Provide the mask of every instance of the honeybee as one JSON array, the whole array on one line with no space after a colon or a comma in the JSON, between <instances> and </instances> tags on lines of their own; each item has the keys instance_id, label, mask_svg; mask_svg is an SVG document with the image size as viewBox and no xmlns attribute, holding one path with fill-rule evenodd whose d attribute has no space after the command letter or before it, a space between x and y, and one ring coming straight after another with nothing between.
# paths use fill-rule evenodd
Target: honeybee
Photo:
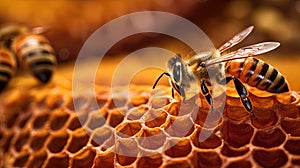
<instances>
[{"instance_id":1,"label":"honeybee","mask_svg":"<svg viewBox=\"0 0 300 168\"><path fill-rule=\"evenodd\" d=\"M9 81L13 76L15 73L17 65L16 60L12 52L6 48L2 47L1 49L0 47L0 92L5 88Z\"/></svg>"},{"instance_id":2,"label":"honeybee","mask_svg":"<svg viewBox=\"0 0 300 168\"><path fill-rule=\"evenodd\" d=\"M42 35L35 32L29 32L24 34L23 34L16 37L13 42L12 46L13 50L17 57L20 62L22 62L25 67L29 69L32 73L39 81L43 83L47 83L51 78L53 72L55 68L57 63L54 50L51 45L48 39L47 39Z\"/></svg>"},{"instance_id":3,"label":"honeybee","mask_svg":"<svg viewBox=\"0 0 300 168\"><path fill-rule=\"evenodd\" d=\"M24 34L28 32L29 31L27 27L20 25L12 25L8 24L10 25L5 25L0 27L0 44L1 46L6 48L10 50L12 50L12 44L14 39L18 36L22 34Z\"/></svg>"},{"instance_id":4,"label":"honeybee","mask_svg":"<svg viewBox=\"0 0 300 168\"><path fill-rule=\"evenodd\" d=\"M220 84L226 84L231 80L234 82L235 88L245 109L253 115L251 102L248 96L248 92L243 83L245 83L253 87L273 93L289 92L288 83L281 73L278 72L275 68L259 59L251 57L253 56L268 52L280 46L280 43L276 42L264 42L244 47L232 52L222 55L220 54L244 40L252 31L254 27L250 26L236 35L224 44L219 49L215 49L212 51L204 52L191 56L187 56L183 57L178 54L171 58L167 63L167 68L168 72L164 72L158 77L153 86L153 90L162 76L166 75L169 79L170 84L172 87L172 97L174 97L174 90L180 94L185 100L186 90L190 88L190 83L195 81L200 85L201 91L210 105L212 105L213 100L208 86L211 86L211 82L216 82ZM209 74L213 74L216 76L210 78Z\"/></svg>"},{"instance_id":5,"label":"honeybee","mask_svg":"<svg viewBox=\"0 0 300 168\"><path fill-rule=\"evenodd\" d=\"M10 69L9 70L10 77L18 66L22 64L31 71L34 76L42 83L46 83L50 80L57 63L54 51L47 38L41 34L47 30L43 27L36 27L30 30L27 27L19 25L7 25L0 28L0 47L4 49L1 51L0 62L3 62L2 60L3 58L5 63L2 64L0 63L0 74L6 74L8 68L4 66L9 65ZM10 78L5 79L3 78L1 86L3 86L2 90L8 82ZM8 55L12 59L7 59Z\"/></svg>"}]
</instances>

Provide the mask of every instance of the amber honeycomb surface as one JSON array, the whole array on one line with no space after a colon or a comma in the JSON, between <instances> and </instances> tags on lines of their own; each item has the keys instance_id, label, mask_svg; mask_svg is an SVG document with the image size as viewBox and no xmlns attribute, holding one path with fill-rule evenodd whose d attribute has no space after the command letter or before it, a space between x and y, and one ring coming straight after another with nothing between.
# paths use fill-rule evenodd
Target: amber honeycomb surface
<instances>
[{"instance_id":1,"label":"amber honeycomb surface","mask_svg":"<svg viewBox=\"0 0 300 168\"><path fill-rule=\"evenodd\" d=\"M248 167L300 167L300 109L299 94L293 91L276 95L252 89L249 95L253 103L255 118L245 111L234 90L230 87L226 94L226 102L225 109L218 113L213 114L216 119L205 121L210 112L209 107L202 96L183 102L173 100L170 96L170 87L160 87L153 92L150 86L131 86L129 99L124 96L125 88L120 87L112 99L109 87L96 86L96 102L89 92L73 95L71 81L56 76L52 83L42 86L21 80L15 88L8 88L0 97L1 120L0 131L0 167L101 167L105 168L114 167ZM200 134L208 135L207 139L202 140ZM74 102L79 106L75 111ZM150 140L146 137L154 137Z\"/></svg>"}]
</instances>

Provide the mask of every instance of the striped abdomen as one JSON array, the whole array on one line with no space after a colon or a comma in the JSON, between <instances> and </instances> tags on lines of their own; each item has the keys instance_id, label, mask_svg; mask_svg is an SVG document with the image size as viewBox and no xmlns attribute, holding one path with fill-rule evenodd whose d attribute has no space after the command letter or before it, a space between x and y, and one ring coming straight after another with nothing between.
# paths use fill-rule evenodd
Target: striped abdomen
<instances>
[{"instance_id":1,"label":"striped abdomen","mask_svg":"<svg viewBox=\"0 0 300 168\"><path fill-rule=\"evenodd\" d=\"M7 84L12 76L13 76L16 70L16 61L12 52L5 48L0 48L0 92L4 89Z\"/></svg>"},{"instance_id":2,"label":"striped abdomen","mask_svg":"<svg viewBox=\"0 0 300 168\"><path fill-rule=\"evenodd\" d=\"M239 79L244 83L246 83L251 86L263 90L273 93L280 93L289 91L288 85L287 82L281 73L277 71L274 67L266 63L261 60L251 57L247 58L234 60L226 62L226 72L231 75Z\"/></svg>"},{"instance_id":3,"label":"striped abdomen","mask_svg":"<svg viewBox=\"0 0 300 168\"><path fill-rule=\"evenodd\" d=\"M56 58L54 54L54 51L48 40L43 36L38 34L25 34L27 35L20 36L16 38L13 44L13 48L19 60L23 62L28 69L30 69L34 76L39 80L44 83L47 83L50 79L55 68L56 64Z\"/></svg>"}]
</instances>

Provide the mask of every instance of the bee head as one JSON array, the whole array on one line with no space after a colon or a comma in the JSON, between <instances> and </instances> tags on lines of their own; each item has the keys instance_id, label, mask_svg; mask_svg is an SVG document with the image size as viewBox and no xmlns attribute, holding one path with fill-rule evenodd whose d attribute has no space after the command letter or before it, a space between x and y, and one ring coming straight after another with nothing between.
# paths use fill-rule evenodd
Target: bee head
<instances>
[{"instance_id":1,"label":"bee head","mask_svg":"<svg viewBox=\"0 0 300 168\"><path fill-rule=\"evenodd\" d=\"M188 71L187 64L184 62L179 54L178 54L173 57L167 62L167 68L168 72L163 72L157 79L152 87L154 90L159 80L165 75L169 77L169 81L173 89L177 91L182 97L186 98L186 92L190 89L191 83L191 82L195 80L195 78L191 76ZM173 93L172 91L172 95L173 97Z\"/></svg>"},{"instance_id":2,"label":"bee head","mask_svg":"<svg viewBox=\"0 0 300 168\"><path fill-rule=\"evenodd\" d=\"M185 88L189 88L189 79L187 70L186 65L179 54L177 54L168 61L167 64L168 71L170 75L170 82L173 88L184 97L185 95Z\"/></svg>"}]
</instances>

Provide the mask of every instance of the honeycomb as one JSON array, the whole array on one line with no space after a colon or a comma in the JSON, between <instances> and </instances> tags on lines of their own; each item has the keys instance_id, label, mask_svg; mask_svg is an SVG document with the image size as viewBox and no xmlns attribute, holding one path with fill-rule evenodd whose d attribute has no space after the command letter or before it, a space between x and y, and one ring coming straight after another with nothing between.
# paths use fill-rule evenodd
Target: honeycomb
<instances>
[{"instance_id":1,"label":"honeycomb","mask_svg":"<svg viewBox=\"0 0 300 168\"><path fill-rule=\"evenodd\" d=\"M72 85L71 81L55 75L53 82L44 86L38 85L25 79L19 79L15 88L8 88L0 97L1 120L0 131L0 167L93 167L97 168L122 167L258 167L300 167L300 110L299 93L293 91L277 95L250 88L249 95L253 103L255 117L251 116L243 107L236 93L233 88L228 88L226 95L226 106L220 113L212 114L221 119L205 121L210 112L204 97L195 97L183 102L174 100L170 95L170 88L161 86L153 91L150 86L131 86L129 97L125 96L125 88L120 87L113 97L108 87L96 86L95 91L95 102L91 93L72 94ZM208 137L202 140L200 134L204 134ZM174 99L179 99L178 94Z\"/></svg>"}]
</instances>

